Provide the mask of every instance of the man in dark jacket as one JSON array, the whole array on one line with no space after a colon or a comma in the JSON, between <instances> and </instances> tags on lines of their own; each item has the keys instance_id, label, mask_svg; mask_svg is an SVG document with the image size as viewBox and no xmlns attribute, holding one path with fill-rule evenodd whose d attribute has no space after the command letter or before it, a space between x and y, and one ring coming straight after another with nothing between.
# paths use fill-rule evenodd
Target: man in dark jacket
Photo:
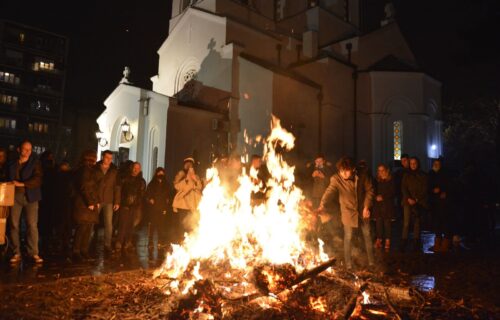
<instances>
[{"instance_id":1,"label":"man in dark jacket","mask_svg":"<svg viewBox=\"0 0 500 320\"><path fill-rule=\"evenodd\" d=\"M88 150L83 153L80 161L80 165L75 174L75 195L73 216L76 224L76 229L73 246L73 259L78 262L89 258L88 252L92 229L98 221L100 201L98 191L98 181L95 172L94 167L96 160L96 153L92 150Z\"/></svg>"},{"instance_id":2,"label":"man in dark jacket","mask_svg":"<svg viewBox=\"0 0 500 320\"><path fill-rule=\"evenodd\" d=\"M342 223L344 227L344 252L346 268L352 268L351 251L351 242L353 229L360 226L362 231L368 258L368 262L370 266L374 264L373 250L371 241L369 217L374 195L372 182L366 174L356 174L355 165L352 159L348 157L343 157L335 164L339 172L331 177L330 183L321 200L318 210L321 213L324 209L326 204L333 199L337 194L339 200Z\"/></svg>"},{"instance_id":3,"label":"man in dark jacket","mask_svg":"<svg viewBox=\"0 0 500 320\"><path fill-rule=\"evenodd\" d=\"M11 228L10 232L14 256L10 259L11 263L18 263L21 259L20 237L19 236L21 211L25 209L27 228L27 243L28 255L37 263L42 263L43 259L39 256L38 247L38 204L41 199L42 170L40 162L32 154L32 144L28 141L24 141L18 148L19 155L18 159L9 165L9 179L15 184L15 202L10 215L10 224Z\"/></svg>"},{"instance_id":4,"label":"man in dark jacket","mask_svg":"<svg viewBox=\"0 0 500 320\"><path fill-rule=\"evenodd\" d=\"M98 188L99 198L101 202L100 205L99 212L103 213L104 223L104 244L105 252L110 253L112 248L111 244L113 228L113 213L119 209L120 205L120 186L117 167L113 163L113 153L107 149L102 155L102 160L97 163L95 167L95 174L98 181Z\"/></svg>"},{"instance_id":5,"label":"man in dark jacket","mask_svg":"<svg viewBox=\"0 0 500 320\"><path fill-rule=\"evenodd\" d=\"M431 171L429 173L429 182L430 204L432 219L435 235L435 239L433 249L434 252L446 252L449 248L452 235L451 233L449 213L448 208L448 197L449 179L444 171L443 172L441 159L434 159L433 162Z\"/></svg>"},{"instance_id":6,"label":"man in dark jacket","mask_svg":"<svg viewBox=\"0 0 500 320\"><path fill-rule=\"evenodd\" d=\"M139 162L135 162L132 166L128 175L124 177L122 182L121 203L120 208L118 233L115 245L115 248L118 253L123 249L129 249L132 245L132 238L134 226L134 221L141 213L143 203L143 199L146 187L146 183L142 176L141 165Z\"/></svg>"},{"instance_id":7,"label":"man in dark jacket","mask_svg":"<svg viewBox=\"0 0 500 320\"><path fill-rule=\"evenodd\" d=\"M311 197L313 203L313 207L317 208L325 191L329 184L332 171L331 164L327 162L322 154L319 154L315 159L312 168L311 176L312 180L312 184Z\"/></svg>"},{"instance_id":8,"label":"man in dark jacket","mask_svg":"<svg viewBox=\"0 0 500 320\"><path fill-rule=\"evenodd\" d=\"M402 154L400 158L400 167L395 170L393 176L395 185L397 209L398 209L397 213L399 218L403 215L402 185L402 181L404 176L409 170L409 154Z\"/></svg>"},{"instance_id":9,"label":"man in dark jacket","mask_svg":"<svg viewBox=\"0 0 500 320\"><path fill-rule=\"evenodd\" d=\"M404 216L401 249L403 252L408 241L409 228L411 220L413 220L413 225L414 249L419 250L421 245L420 242L420 219L425 209L428 209L428 189L427 175L420 170L420 165L418 157L412 157L410 160L410 170L403 176L402 185L402 196Z\"/></svg>"}]
</instances>

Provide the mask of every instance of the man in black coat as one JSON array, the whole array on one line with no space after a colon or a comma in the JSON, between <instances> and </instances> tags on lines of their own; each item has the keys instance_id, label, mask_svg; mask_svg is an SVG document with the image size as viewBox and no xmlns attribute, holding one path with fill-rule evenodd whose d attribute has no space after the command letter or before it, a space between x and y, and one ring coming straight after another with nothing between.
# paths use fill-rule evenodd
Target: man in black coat
<instances>
[{"instance_id":1,"label":"man in black coat","mask_svg":"<svg viewBox=\"0 0 500 320\"><path fill-rule=\"evenodd\" d=\"M446 252L449 248L452 235L451 233L449 212L448 207L448 197L449 179L444 170L443 172L441 159L433 159L432 168L429 173L429 184L430 204L431 214L435 235L435 239L433 248L434 252Z\"/></svg>"}]
</instances>

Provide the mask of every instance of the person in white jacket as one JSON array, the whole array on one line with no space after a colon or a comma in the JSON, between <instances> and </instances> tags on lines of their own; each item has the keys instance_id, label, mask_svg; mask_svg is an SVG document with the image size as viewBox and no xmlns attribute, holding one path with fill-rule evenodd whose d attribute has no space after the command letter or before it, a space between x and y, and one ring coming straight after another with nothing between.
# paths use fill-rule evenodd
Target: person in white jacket
<instances>
[{"instance_id":1,"label":"person in white jacket","mask_svg":"<svg viewBox=\"0 0 500 320\"><path fill-rule=\"evenodd\" d=\"M176 175L173 183L176 193L172 204L174 215L174 221L176 229L180 231L177 238L178 240L182 240L184 233L192 230L197 221L197 208L201 198L203 186L202 180L200 178L196 173L194 167L195 162L193 158L189 157L184 160L184 167Z\"/></svg>"}]
</instances>

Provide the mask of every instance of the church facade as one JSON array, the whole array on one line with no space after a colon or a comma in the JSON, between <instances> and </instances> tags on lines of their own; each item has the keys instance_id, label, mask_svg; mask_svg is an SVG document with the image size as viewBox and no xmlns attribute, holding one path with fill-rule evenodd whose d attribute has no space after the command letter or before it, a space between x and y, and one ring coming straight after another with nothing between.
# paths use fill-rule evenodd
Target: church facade
<instances>
[{"instance_id":1,"label":"church facade","mask_svg":"<svg viewBox=\"0 0 500 320\"><path fill-rule=\"evenodd\" d=\"M298 164L311 160L321 152L332 162L344 154L366 160L373 169L378 163L394 164L404 152L418 156L425 168L430 159L442 155L441 120L441 84L420 69L394 18L394 10L389 3L370 8L368 0L330 0L318 1L296 0L250 0L246 1L224 0L173 0L169 35L158 51L159 59L158 74L152 77L152 90L138 88L128 82L127 75L104 103L106 108L97 121L101 132L99 151L111 149L121 157L141 162L145 176L148 180L157 166L165 166L170 174L181 166L183 157L194 156L205 168L216 155L224 153L260 153L260 148L245 142L245 138L268 134L271 114L280 118L284 127L296 136L296 147L289 157ZM367 11L376 13L374 19Z\"/></svg>"}]
</instances>

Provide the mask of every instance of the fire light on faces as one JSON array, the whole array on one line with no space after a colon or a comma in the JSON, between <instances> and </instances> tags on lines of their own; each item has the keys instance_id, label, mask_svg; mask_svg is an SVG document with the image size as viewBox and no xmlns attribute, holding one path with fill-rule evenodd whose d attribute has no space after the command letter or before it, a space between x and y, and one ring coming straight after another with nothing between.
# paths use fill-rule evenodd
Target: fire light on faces
<instances>
[{"instance_id":1,"label":"fire light on faces","mask_svg":"<svg viewBox=\"0 0 500 320\"><path fill-rule=\"evenodd\" d=\"M294 146L294 138L292 134L281 128L279 120L273 117L271 134L265 139L263 161L267 166L270 176L267 182L267 202L253 206L251 202L251 193L260 189L251 179L256 177L256 172L251 172L249 177L244 171L238 179L239 188L231 195L221 184L218 172L215 168L207 170L206 177L209 182L203 191L203 195L198 207L199 215L198 225L192 233L186 234L182 245L172 245L172 252L168 254L162 266L155 273L155 277L162 275L178 280L178 288L170 288L174 291L187 292L195 281L203 278L203 269L199 265L205 266L209 265L216 266L229 263L232 269L247 272L254 266L265 263L276 264L290 263L298 272L328 260L328 256L323 251L321 241L319 254L317 249L309 248L301 238L304 226L300 210L300 204L303 199L302 191L294 185L294 167L290 166L283 160L282 155L274 149L279 146L281 150L290 151Z\"/></svg>"}]
</instances>

